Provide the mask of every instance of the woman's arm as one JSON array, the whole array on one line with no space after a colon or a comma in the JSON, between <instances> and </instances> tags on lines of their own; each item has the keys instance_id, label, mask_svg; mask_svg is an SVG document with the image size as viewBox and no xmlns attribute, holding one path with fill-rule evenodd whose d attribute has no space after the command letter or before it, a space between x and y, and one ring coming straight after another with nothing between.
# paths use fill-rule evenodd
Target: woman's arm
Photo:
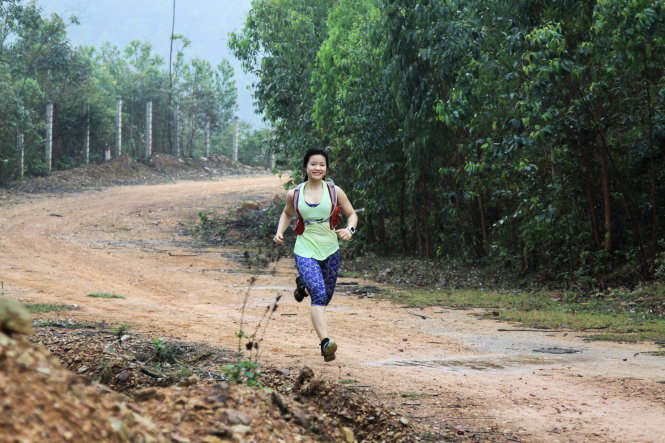
<instances>
[{"instance_id":1,"label":"woman's arm","mask_svg":"<svg viewBox=\"0 0 665 443\"><path fill-rule=\"evenodd\" d=\"M337 200L342 209L342 211L347 218L347 224L346 228L335 230L340 240L350 240L353 235L350 228L357 229L358 217L352 205L344 191L339 187L336 186Z\"/></svg>"},{"instance_id":2,"label":"woman's arm","mask_svg":"<svg viewBox=\"0 0 665 443\"><path fill-rule=\"evenodd\" d=\"M283 244L284 240L283 234L288 227L295 212L295 209L293 203L293 198L294 190L291 190L286 193L286 203L283 211L280 216L276 233L273 239L274 242L280 245Z\"/></svg>"}]
</instances>

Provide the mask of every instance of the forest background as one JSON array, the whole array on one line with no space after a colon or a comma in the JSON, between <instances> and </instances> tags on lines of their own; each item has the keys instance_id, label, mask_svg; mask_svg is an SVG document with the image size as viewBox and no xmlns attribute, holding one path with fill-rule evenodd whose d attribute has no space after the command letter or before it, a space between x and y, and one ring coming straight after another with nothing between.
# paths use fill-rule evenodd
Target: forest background
<instances>
[{"instance_id":1,"label":"forest background","mask_svg":"<svg viewBox=\"0 0 665 443\"><path fill-rule=\"evenodd\" d=\"M509 272L542 274L543 278L583 287L661 277L665 274L663 217L665 160L665 79L665 2L657 0L482 0L347 0L310 2L302 0L254 1L243 31L234 34L229 43L246 68L260 78L255 92L260 109L273 124L275 147L289 159L299 159L306 146L330 146L335 180L366 210L361 230L364 249L492 263Z\"/></svg>"},{"instance_id":2,"label":"forest background","mask_svg":"<svg viewBox=\"0 0 665 443\"><path fill-rule=\"evenodd\" d=\"M257 107L272 127L257 131L247 149L255 159L275 151L279 168L297 170L304 151L313 146L330 148L334 180L352 195L355 207L364 207L362 227L352 246L362 253L400 254L491 264L508 272L540 275L551 280L584 287L662 278L665 274L665 228L663 222L665 155L665 0L517 0L512 2L461 0L416 1L412 0L254 0L243 29L231 34L228 43L245 70L257 76L254 92ZM113 99L126 96L130 155L139 157L145 102L149 97L162 112L155 137L156 152L171 152L169 101L177 96L181 107L184 156L202 155L201 125L211 122L215 147L227 146L235 96L232 71L225 62L215 68L203 60L185 61L186 37L174 35L176 50L172 65L151 53L150 46L137 41L121 52L115 48L70 48L65 23L57 14L45 19L37 7L23 6L18 0L1 0L2 33L0 43L0 156L4 159L0 178L13 179L16 134L20 131L38 141L43 135L43 108L47 100L55 103L59 116L54 160L59 168L77 165L85 103L89 103L98 156L105 141L113 138ZM34 149L30 174L39 174L40 149Z\"/></svg>"}]
</instances>

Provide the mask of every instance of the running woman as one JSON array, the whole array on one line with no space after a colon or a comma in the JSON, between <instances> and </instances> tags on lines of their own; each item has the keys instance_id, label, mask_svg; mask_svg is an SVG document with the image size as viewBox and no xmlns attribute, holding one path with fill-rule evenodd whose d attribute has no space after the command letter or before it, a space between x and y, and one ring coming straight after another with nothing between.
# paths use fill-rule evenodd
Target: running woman
<instances>
[{"instance_id":1,"label":"running woman","mask_svg":"<svg viewBox=\"0 0 665 443\"><path fill-rule=\"evenodd\" d=\"M319 149L309 149L302 160L306 175L306 180L298 192L297 211L293 201L296 189L289 190L286 195L286 205L280 217L276 233L272 241L280 245L284 242L283 234L288 227L293 216L299 213L304 222L304 232L297 237L294 249L295 263L299 276L296 280L297 288L294 294L298 303L308 294L311 298L311 319L320 341L321 353L326 362L334 360L337 347L335 340L329 338L325 309L331 301L335 288L340 263L339 240L350 240L356 230L358 219L357 215L347 196L341 188L334 186L338 205L347 219L347 227L340 229L334 229L329 221L333 210L333 203L325 178L329 165L327 152Z\"/></svg>"}]
</instances>

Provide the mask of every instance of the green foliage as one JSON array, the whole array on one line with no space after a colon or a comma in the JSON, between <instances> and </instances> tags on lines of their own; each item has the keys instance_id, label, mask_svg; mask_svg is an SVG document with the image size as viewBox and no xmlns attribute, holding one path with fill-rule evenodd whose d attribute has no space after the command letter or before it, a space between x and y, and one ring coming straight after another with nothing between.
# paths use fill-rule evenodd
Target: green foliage
<instances>
[{"instance_id":1,"label":"green foliage","mask_svg":"<svg viewBox=\"0 0 665 443\"><path fill-rule=\"evenodd\" d=\"M258 102L276 128L272 148L287 155L294 167L307 146L330 145L334 178L346 190L357 207L364 207L358 240L368 249L472 260L493 260L516 272L541 272L578 286L604 285L601 275L617 279L652 278L657 267L655 260L664 247L656 242L664 236L665 196L665 81L665 4L662 0L496 1L339 0L314 13L296 0L254 2L243 32L234 36L231 45L248 70L260 73ZM628 273L615 272L624 265L632 270ZM303 45L299 35L310 36Z\"/></svg>"},{"instance_id":2,"label":"green foliage","mask_svg":"<svg viewBox=\"0 0 665 443\"><path fill-rule=\"evenodd\" d=\"M115 299L124 299L125 297L121 295L112 294L106 293L90 293L92 294L87 294L88 297L96 298Z\"/></svg>"},{"instance_id":3,"label":"green foliage","mask_svg":"<svg viewBox=\"0 0 665 443\"><path fill-rule=\"evenodd\" d=\"M566 292L560 293L542 292L532 293L511 291L501 292L496 291L450 290L441 291L421 290L402 291L389 294L386 298L396 303L417 306L443 306L457 308L484 308L488 310L486 317L506 321L517 322L530 327L563 328L593 332L596 339L631 341L649 340L660 341L665 340L665 309L662 304L664 288L661 284L637 288L633 291L621 288L586 296L576 292Z\"/></svg>"},{"instance_id":4,"label":"green foliage","mask_svg":"<svg viewBox=\"0 0 665 443\"><path fill-rule=\"evenodd\" d=\"M257 107L273 125L272 150L286 155L288 166L293 167L299 164L302 154L309 148L314 146L323 147L326 140L317 133L311 115L311 108L314 100L311 84L311 77L317 51L326 34L325 24L329 8L334 3L329 1L285 0L258 0L253 2L242 31L230 34L229 46L246 71L258 76L254 91Z\"/></svg>"},{"instance_id":5,"label":"green foliage","mask_svg":"<svg viewBox=\"0 0 665 443\"><path fill-rule=\"evenodd\" d=\"M162 338L153 338L152 342L154 354L153 359L158 362L172 363L176 361L175 358L175 352L172 346Z\"/></svg>"},{"instance_id":6,"label":"green foliage","mask_svg":"<svg viewBox=\"0 0 665 443\"><path fill-rule=\"evenodd\" d=\"M242 360L235 364L224 365L221 369L230 381L240 384L244 384L251 387L262 387L260 383L260 378L262 374L258 368L260 365L256 362L248 360Z\"/></svg>"},{"instance_id":7,"label":"green foliage","mask_svg":"<svg viewBox=\"0 0 665 443\"><path fill-rule=\"evenodd\" d=\"M29 312L36 313L58 312L78 309L78 307L74 305L49 304L47 303L35 303L33 304L26 304L25 306Z\"/></svg>"},{"instance_id":8,"label":"green foliage","mask_svg":"<svg viewBox=\"0 0 665 443\"><path fill-rule=\"evenodd\" d=\"M122 153L143 160L146 135L146 102L152 102L152 153L175 153L176 139L179 146L178 155L205 155L206 139L213 154L218 153L227 142L232 116L236 109L237 92L233 69L227 60L213 68L208 61L198 59L186 60L185 51L190 43L184 36L175 36L177 51L173 72L169 72L163 58L153 53L153 49L148 42L132 41L122 50L105 43L100 48L86 47L72 48L68 40L67 26L79 23L76 17L65 20L57 14L46 17L36 3L17 0L0 1L0 122L0 184L17 179L23 173L29 176L46 175L49 170L44 154L46 126L44 119L46 105L50 102L54 105L52 169L66 169L83 164L85 160L82 149L89 124L90 161L103 161L105 150L114 147L116 98L122 99ZM18 140L19 133L24 135L24 170L20 171ZM175 134L175 104L179 104L179 132Z\"/></svg>"},{"instance_id":9,"label":"green foliage","mask_svg":"<svg viewBox=\"0 0 665 443\"><path fill-rule=\"evenodd\" d=\"M655 276L657 279L664 280L665 278L665 240L662 240L658 243L663 251L658 254L655 261Z\"/></svg>"},{"instance_id":10,"label":"green foliage","mask_svg":"<svg viewBox=\"0 0 665 443\"><path fill-rule=\"evenodd\" d=\"M131 327L127 324L123 323L112 329L113 334L119 339L128 333L128 332Z\"/></svg>"},{"instance_id":11,"label":"green foliage","mask_svg":"<svg viewBox=\"0 0 665 443\"><path fill-rule=\"evenodd\" d=\"M270 162L272 149L270 143L272 136L272 131L269 129L254 129L242 122L239 126L238 149L238 161L246 165L270 168L271 166Z\"/></svg>"},{"instance_id":12,"label":"green foliage","mask_svg":"<svg viewBox=\"0 0 665 443\"><path fill-rule=\"evenodd\" d=\"M80 322L74 321L70 319L65 320L59 319L41 319L32 323L36 327L52 327L68 329L94 329L99 327L99 325L87 322Z\"/></svg>"},{"instance_id":13,"label":"green foliage","mask_svg":"<svg viewBox=\"0 0 665 443\"><path fill-rule=\"evenodd\" d=\"M198 213L199 220L198 224L194 229L194 234L199 237L221 241L226 237L226 229L222 222L213 217L213 213L210 211L202 211Z\"/></svg>"}]
</instances>

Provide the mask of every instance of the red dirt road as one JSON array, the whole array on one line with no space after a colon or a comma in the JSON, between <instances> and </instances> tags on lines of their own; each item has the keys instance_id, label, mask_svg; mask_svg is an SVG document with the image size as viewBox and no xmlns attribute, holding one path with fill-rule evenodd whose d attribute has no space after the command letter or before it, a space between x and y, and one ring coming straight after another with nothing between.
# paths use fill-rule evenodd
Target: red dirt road
<instances>
[{"instance_id":1,"label":"red dirt road","mask_svg":"<svg viewBox=\"0 0 665 443\"><path fill-rule=\"evenodd\" d=\"M278 293L284 294L262 346L261 362L297 372L304 364L333 380L343 380L374 393L379 401L395 406L414 421L423 423L435 432L446 426L478 435L490 429L503 432L507 441L579 441L656 442L665 440L665 359L647 353L659 349L651 344L630 345L584 342L580 334L559 332L498 332L498 328L515 329L519 327L476 318L473 312L433 308L415 311L394 304L337 293L329 310L330 331L339 344L338 359L326 365L321 358L306 303L297 304L291 296L295 272L290 259L282 259L275 275L258 275L245 313L246 331L251 331ZM0 278L3 295L32 303L76 304L82 309L64 313L72 319L129 324L135 331L235 349L244 294L250 274L232 258L238 251L222 248L193 249L190 238L178 234L179 222L195 220L199 211L231 208L243 201L257 201L283 194L279 179L273 176L227 177L215 182L180 182L175 184L119 187L74 194L31 196L9 194L0 199ZM554 347L575 349L575 354L545 354L533 350ZM97 292L121 294L125 299L98 299L85 296Z\"/></svg>"}]
</instances>

